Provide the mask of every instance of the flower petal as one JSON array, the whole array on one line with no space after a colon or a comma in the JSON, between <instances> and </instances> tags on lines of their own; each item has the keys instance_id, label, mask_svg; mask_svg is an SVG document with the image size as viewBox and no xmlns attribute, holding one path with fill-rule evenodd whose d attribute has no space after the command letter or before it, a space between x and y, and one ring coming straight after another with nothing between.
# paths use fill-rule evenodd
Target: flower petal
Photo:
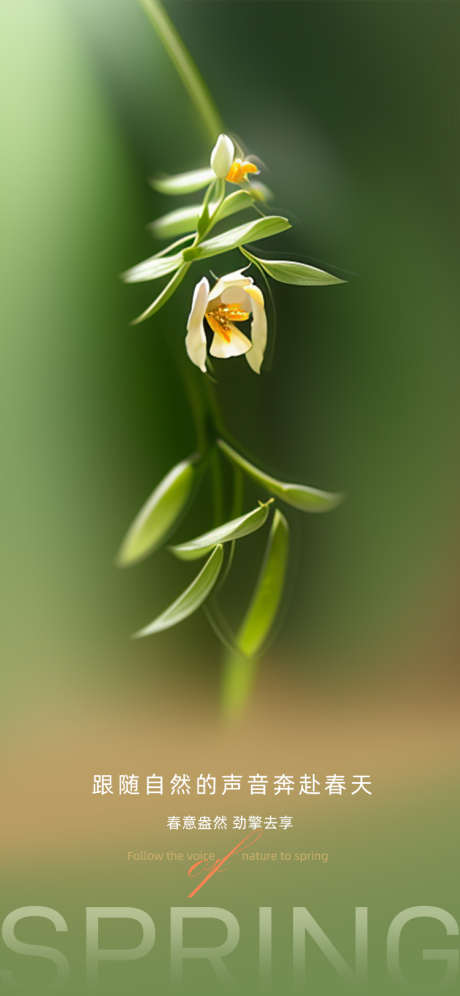
<instances>
[{"instance_id":1,"label":"flower petal","mask_svg":"<svg viewBox=\"0 0 460 996\"><path fill-rule=\"evenodd\" d=\"M244 287L248 284L252 284L252 278L246 275L243 270L238 270L220 277L212 289L209 295L209 300L211 301L220 296L228 287Z\"/></svg>"},{"instance_id":2,"label":"flower petal","mask_svg":"<svg viewBox=\"0 0 460 996\"><path fill-rule=\"evenodd\" d=\"M187 323L187 333L185 341L186 349L190 360L200 368L202 372L206 372L206 347L207 349L206 337L203 323L209 295L209 284L207 278L203 277L201 281L195 286L191 308Z\"/></svg>"},{"instance_id":3,"label":"flower petal","mask_svg":"<svg viewBox=\"0 0 460 996\"><path fill-rule=\"evenodd\" d=\"M220 296L221 304L228 305L237 304L246 312L252 312L253 304L244 286L238 285L233 285L226 288Z\"/></svg>"},{"instance_id":4,"label":"flower petal","mask_svg":"<svg viewBox=\"0 0 460 996\"><path fill-rule=\"evenodd\" d=\"M211 168L217 177L224 180L232 165L234 154L234 145L231 139L226 134L220 134L211 153L210 162Z\"/></svg>"},{"instance_id":5,"label":"flower petal","mask_svg":"<svg viewBox=\"0 0 460 996\"><path fill-rule=\"evenodd\" d=\"M253 318L251 328L252 347L251 351L247 353L246 358L249 365L256 373L260 373L267 341L267 322L263 295L261 289L255 286L246 287L246 293L250 296L252 303Z\"/></svg>"},{"instance_id":6,"label":"flower petal","mask_svg":"<svg viewBox=\"0 0 460 996\"><path fill-rule=\"evenodd\" d=\"M251 350L251 341L232 323L228 323L227 331L231 341L227 341L221 334L215 332L210 349L210 352L214 357L223 359L241 355Z\"/></svg>"}]
</instances>

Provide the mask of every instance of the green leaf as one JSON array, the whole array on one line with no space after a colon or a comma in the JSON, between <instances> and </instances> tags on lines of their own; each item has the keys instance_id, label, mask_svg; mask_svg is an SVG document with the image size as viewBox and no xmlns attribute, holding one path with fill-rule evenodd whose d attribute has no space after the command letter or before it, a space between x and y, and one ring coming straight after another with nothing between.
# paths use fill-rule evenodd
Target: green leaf
<instances>
[{"instance_id":1,"label":"green leaf","mask_svg":"<svg viewBox=\"0 0 460 996\"><path fill-rule=\"evenodd\" d=\"M196 226L202 209L202 204L196 204L174 210L158 218L147 226L152 235L159 239L166 238L186 232L190 233L196 230Z\"/></svg>"},{"instance_id":2,"label":"green leaf","mask_svg":"<svg viewBox=\"0 0 460 996\"><path fill-rule=\"evenodd\" d=\"M187 560L195 559L206 555L215 544L229 542L243 537L252 533L263 526L268 516L270 502L259 505L256 509L237 518L230 520L214 529L199 536L194 539L182 544L170 547L171 552L180 559Z\"/></svg>"},{"instance_id":3,"label":"green leaf","mask_svg":"<svg viewBox=\"0 0 460 996\"><path fill-rule=\"evenodd\" d=\"M258 257L246 251L246 255L252 259L255 263L259 264L268 275L279 282L295 285L308 286L316 286L345 283L344 281L333 275L315 267L300 262L279 260L269 260Z\"/></svg>"},{"instance_id":4,"label":"green leaf","mask_svg":"<svg viewBox=\"0 0 460 996\"><path fill-rule=\"evenodd\" d=\"M150 181L153 188L158 192L169 195L181 195L193 192L203 188L216 179L212 168L204 168L176 175L154 178Z\"/></svg>"},{"instance_id":5,"label":"green leaf","mask_svg":"<svg viewBox=\"0 0 460 996\"><path fill-rule=\"evenodd\" d=\"M289 542L289 529L287 521L280 511L276 510L272 522L264 559L255 590L243 621L235 640L236 649L228 654L225 662L223 696L225 709L229 712L234 712L243 706L249 696L255 673L254 660L261 652L265 645L278 613L284 589L288 558Z\"/></svg>"},{"instance_id":6,"label":"green leaf","mask_svg":"<svg viewBox=\"0 0 460 996\"><path fill-rule=\"evenodd\" d=\"M152 256L131 268L123 274L124 281L128 283L144 282L160 278L179 268L183 261L182 253L177 253L171 256Z\"/></svg>"},{"instance_id":7,"label":"green leaf","mask_svg":"<svg viewBox=\"0 0 460 996\"><path fill-rule=\"evenodd\" d=\"M268 637L280 605L284 588L289 546L289 526L284 516L279 510L275 510L264 559L256 587L236 640L237 646L246 657L253 657L260 652Z\"/></svg>"},{"instance_id":8,"label":"green leaf","mask_svg":"<svg viewBox=\"0 0 460 996\"><path fill-rule=\"evenodd\" d=\"M196 232L198 240L201 240L209 229L210 223L209 205L204 202L200 216L198 220Z\"/></svg>"},{"instance_id":9,"label":"green leaf","mask_svg":"<svg viewBox=\"0 0 460 996\"><path fill-rule=\"evenodd\" d=\"M198 470L196 459L192 457L181 462L171 469L155 489L134 520L123 542L117 561L119 566L129 566L144 558L158 548L167 538L186 506L197 478Z\"/></svg>"},{"instance_id":10,"label":"green leaf","mask_svg":"<svg viewBox=\"0 0 460 996\"><path fill-rule=\"evenodd\" d=\"M170 281L166 285L148 308L130 323L135 325L140 323L147 319L157 312L167 301L173 294L184 278L189 268L190 264L185 264L177 270Z\"/></svg>"},{"instance_id":11,"label":"green leaf","mask_svg":"<svg viewBox=\"0 0 460 996\"><path fill-rule=\"evenodd\" d=\"M236 227L207 240L195 247L186 248L183 252L183 258L187 261L201 260L236 248L246 243L269 237L288 229L292 226L286 218L274 215L270 215Z\"/></svg>"},{"instance_id":12,"label":"green leaf","mask_svg":"<svg viewBox=\"0 0 460 996\"><path fill-rule=\"evenodd\" d=\"M134 637L138 638L153 634L174 626L195 612L203 603L216 583L222 566L223 556L223 546L216 546L200 572L192 582L178 598L159 616L151 623L136 633Z\"/></svg>"},{"instance_id":13,"label":"green leaf","mask_svg":"<svg viewBox=\"0 0 460 996\"><path fill-rule=\"evenodd\" d=\"M342 494L326 492L312 487L299 484L283 482L269 475L251 463L228 444L222 440L218 440L218 444L224 454L269 493L279 498L289 505L306 512L324 512L329 511L336 507L343 499Z\"/></svg>"}]
</instances>

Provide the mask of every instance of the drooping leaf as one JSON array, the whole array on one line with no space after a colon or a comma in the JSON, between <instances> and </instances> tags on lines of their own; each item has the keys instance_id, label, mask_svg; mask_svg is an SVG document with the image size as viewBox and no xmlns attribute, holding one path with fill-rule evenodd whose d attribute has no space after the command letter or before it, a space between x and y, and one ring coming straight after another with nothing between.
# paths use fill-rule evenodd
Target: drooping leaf
<instances>
[{"instance_id":1,"label":"drooping leaf","mask_svg":"<svg viewBox=\"0 0 460 996\"><path fill-rule=\"evenodd\" d=\"M189 268L190 264L185 264L176 271L171 279L165 286L160 293L146 310L133 320L131 324L135 325L140 323L152 316L167 302L184 278Z\"/></svg>"},{"instance_id":2,"label":"drooping leaf","mask_svg":"<svg viewBox=\"0 0 460 996\"><path fill-rule=\"evenodd\" d=\"M235 639L235 650L229 652L225 663L223 697L226 710L230 713L243 706L249 695L255 672L254 660L263 650L278 613L283 593L287 567L289 543L289 528L286 520L280 511L276 510L273 518L263 563L255 589L241 626Z\"/></svg>"},{"instance_id":3,"label":"drooping leaf","mask_svg":"<svg viewBox=\"0 0 460 996\"><path fill-rule=\"evenodd\" d=\"M190 560L205 556L215 544L229 542L243 537L252 533L263 526L268 516L270 501L259 506L250 512L229 521L185 543L170 547L171 552L181 560Z\"/></svg>"},{"instance_id":4,"label":"drooping leaf","mask_svg":"<svg viewBox=\"0 0 460 996\"><path fill-rule=\"evenodd\" d=\"M211 168L205 168L169 176L154 178L150 181L153 188L161 193L169 195L181 195L193 192L203 188L210 183L215 180L215 174Z\"/></svg>"},{"instance_id":5,"label":"drooping leaf","mask_svg":"<svg viewBox=\"0 0 460 996\"><path fill-rule=\"evenodd\" d=\"M269 535L265 556L254 593L244 619L237 636L237 645L245 656L252 657L260 652L266 641L275 620L281 601L284 586L288 556L289 538L289 526L283 514L277 509L275 511Z\"/></svg>"},{"instance_id":6,"label":"drooping leaf","mask_svg":"<svg viewBox=\"0 0 460 996\"><path fill-rule=\"evenodd\" d=\"M131 268L122 275L125 282L130 283L144 282L160 278L179 268L183 261L182 253L176 253L169 256L152 256Z\"/></svg>"},{"instance_id":7,"label":"drooping leaf","mask_svg":"<svg viewBox=\"0 0 460 996\"><path fill-rule=\"evenodd\" d=\"M181 462L171 469L155 489L134 520L122 544L117 562L119 566L129 566L139 561L158 548L167 538L186 506L196 481L199 471L196 459L192 457Z\"/></svg>"},{"instance_id":8,"label":"drooping leaf","mask_svg":"<svg viewBox=\"0 0 460 996\"><path fill-rule=\"evenodd\" d=\"M221 449L232 462L238 466L262 487L271 494L279 498L293 507L306 512L325 512L334 509L343 499L343 495L324 491L304 485L280 481L258 468L236 451L229 444L222 440L218 440L218 444Z\"/></svg>"},{"instance_id":9,"label":"drooping leaf","mask_svg":"<svg viewBox=\"0 0 460 996\"><path fill-rule=\"evenodd\" d=\"M268 275L279 282L295 285L308 286L318 286L344 283L343 280L325 271L310 265L295 261L275 260L266 260L246 251L246 255L252 259L255 263L259 264Z\"/></svg>"},{"instance_id":10,"label":"drooping leaf","mask_svg":"<svg viewBox=\"0 0 460 996\"><path fill-rule=\"evenodd\" d=\"M216 546L198 575L178 598L159 616L151 623L136 633L134 637L138 638L154 634L176 625L196 611L203 603L216 583L222 566L223 554L223 546Z\"/></svg>"},{"instance_id":11,"label":"drooping leaf","mask_svg":"<svg viewBox=\"0 0 460 996\"><path fill-rule=\"evenodd\" d=\"M183 253L184 260L191 261L204 259L236 248L246 243L255 241L275 235L290 228L290 223L285 217L270 215L236 227L204 241L198 246L185 249Z\"/></svg>"}]
</instances>

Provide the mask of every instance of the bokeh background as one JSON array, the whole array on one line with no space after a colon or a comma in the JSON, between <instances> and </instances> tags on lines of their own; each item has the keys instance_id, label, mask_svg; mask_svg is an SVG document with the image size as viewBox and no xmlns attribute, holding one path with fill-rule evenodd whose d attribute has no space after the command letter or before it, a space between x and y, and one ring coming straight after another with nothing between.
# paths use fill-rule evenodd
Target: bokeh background
<instances>
[{"instance_id":1,"label":"bokeh background","mask_svg":"<svg viewBox=\"0 0 460 996\"><path fill-rule=\"evenodd\" d=\"M163 553L128 572L115 569L114 558L127 525L161 476L195 447L193 425L174 355L181 349L194 273L156 320L134 328L128 323L150 300L149 286L124 287L118 274L155 250L145 224L176 204L153 193L146 178L205 165L209 149L199 121L141 8L130 0L2 0L1 126L3 486L2 763L2 915L23 904L56 906L69 922L69 935L58 939L73 964L69 992L84 991L84 906L130 905L148 910L158 926L158 946L145 962L102 967L102 990L141 992L168 988L169 906L186 904L185 869L128 865L127 850L186 846L163 830L170 803L91 797L93 772L264 771L370 772L375 796L291 803L296 827L269 847L328 851L329 863L302 870L236 865L233 874L214 879L201 903L229 908L239 917L243 941L230 962L242 993L256 990L255 911L270 904L277 915L275 988L291 989L290 908L306 904L348 958L352 955L353 907L370 906L372 992L393 992L384 964L385 932L392 917L406 906L436 904L458 916L458 624L459 480L458 109L460 10L455 2L168 2L167 8L204 74L225 122L266 164L263 177L275 192L274 209L295 219L295 230L277 239L279 255L295 255L347 278L345 286L308 290L276 284L277 337L271 368L260 380L238 362L220 365L219 386L228 426L258 460L280 476L348 493L344 506L324 518L290 513L295 549L282 628L261 664L254 699L238 724L224 725L218 709L222 651L201 614L170 633L137 643L129 639L183 586L183 569ZM425 925L407 939L407 977L438 992L442 965L421 962L420 947L444 946L442 930ZM24 991L46 991L54 970L43 960L21 958L0 949L0 970L12 970ZM317 993L344 991L320 957L313 959L311 983ZM185 991L216 992L208 965L187 965ZM240 544L240 577L250 585L261 546L258 537ZM196 834L192 847L225 850L235 835ZM55 943L50 924L18 927L18 936ZM120 943L136 943L126 927Z\"/></svg>"}]
</instances>

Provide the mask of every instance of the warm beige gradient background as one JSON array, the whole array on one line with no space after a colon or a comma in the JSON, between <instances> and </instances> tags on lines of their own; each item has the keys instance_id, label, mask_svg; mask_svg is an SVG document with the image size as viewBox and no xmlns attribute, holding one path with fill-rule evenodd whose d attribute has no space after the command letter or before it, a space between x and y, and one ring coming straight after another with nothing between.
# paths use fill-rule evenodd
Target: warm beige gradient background
<instances>
[{"instance_id":1,"label":"warm beige gradient background","mask_svg":"<svg viewBox=\"0 0 460 996\"><path fill-rule=\"evenodd\" d=\"M347 491L347 502L330 517L291 516L294 555L283 626L261 665L254 697L245 716L229 727L219 716L220 650L201 615L157 640L133 642L129 636L178 593L184 572L163 553L128 573L112 566L125 527L159 478L194 447L193 428L168 341L180 351L193 279L157 323L133 331L128 322L147 302L145 288L123 288L116 275L153 250L144 224L167 207L144 182L152 172L191 168L205 161L208 151L182 90L141 12L132 0L4 0L2 7L2 237L3 558L1 715L1 916L22 905L47 905L62 911L70 932L58 938L46 923L22 925L21 938L59 946L71 961L70 992L84 992L84 906L138 906L154 916L158 945L144 962L102 967L102 991L142 993L169 989L169 907L187 903L185 867L128 863L127 851L232 846L234 833L174 835L163 829L173 808L164 800L94 798L90 790L94 772L266 772L371 773L374 796L267 803L267 810L295 816L295 830L271 836L270 849L328 851L329 862L301 868L236 862L207 885L199 904L222 906L238 915L243 940L229 963L242 993L256 991L256 909L274 907L274 992L292 989L290 909L307 905L346 958L352 959L353 907L369 906L372 996L395 991L385 967L385 935L394 914L414 904L444 907L459 919L458 883L458 369L458 141L457 118L459 9L450 3L172 3L168 6L220 102L224 118L267 163L266 181L278 192L274 208L297 219L295 233L279 247L351 278L344 287L304 294L296 288L276 287L278 327L274 365L261 380L233 365L222 370L220 387L230 428L277 474ZM437 924L421 923L406 935L403 966L417 993L423 983L438 992L443 965L421 961L421 948L456 947ZM53 970L44 960L21 958L1 948L0 971L12 969L25 992L45 992ZM237 583L227 598L236 620L262 547L256 536L240 546ZM321 957L312 955L312 993L345 991ZM208 965L187 964L185 991L216 994ZM131 924L103 936L125 947L137 942ZM224 805L195 803L188 812L226 811ZM211 923L205 941L219 943L219 929ZM190 530L206 512L199 503Z\"/></svg>"},{"instance_id":2,"label":"warm beige gradient background","mask_svg":"<svg viewBox=\"0 0 460 996\"><path fill-rule=\"evenodd\" d=\"M180 707L165 688L162 697L163 719L149 705L128 697L120 708L120 700L75 697L70 705L56 699L47 717L43 708L39 718L25 714L8 736L9 754L4 781L8 801L1 830L10 866L34 865L46 856L65 863L71 843L105 853L108 839L120 853L131 833L136 836L136 847L151 849L158 837L180 847L179 837L164 833L167 815L208 812L295 812L296 826L309 830L311 820L344 811L351 822L358 816L366 821L397 797L399 806L406 814L415 797L427 800L439 781L454 785L457 763L456 703L439 692L439 685L426 677L422 695L402 683L381 691L377 702L361 687L346 691L338 703L325 688L298 686L297 705L273 685L244 721L226 727L193 693ZM354 799L322 796L316 799L275 798L270 790L266 798L250 798L247 792L223 798L171 799L145 796L141 786L151 772L163 773L166 781L175 771L249 774L258 771L272 775L286 772L297 775L314 771L320 775L339 771L347 776L348 791L352 774L365 771L373 777L373 801L361 795ZM131 771L141 775L140 798L117 798L116 774ZM91 795L94 772L114 773L114 798L98 798ZM203 835L190 837L197 845Z\"/></svg>"},{"instance_id":3,"label":"warm beige gradient background","mask_svg":"<svg viewBox=\"0 0 460 996\"><path fill-rule=\"evenodd\" d=\"M433 676L426 673L418 688L401 681L370 687L357 682L337 695L332 686L298 682L295 702L272 673L249 716L236 727L225 727L192 687L179 704L171 687L158 688L162 704L142 702L135 688L123 697L74 694L72 702L55 699L37 717L26 713L8 736L9 758L2 787L7 801L2 830L2 875L5 912L22 905L46 904L59 910L68 922L70 936L56 939L50 928L31 921L18 932L25 941L56 944L71 960L71 991L80 992L84 975L84 907L89 906L135 906L147 911L155 920L158 941L153 953L142 961L101 967L101 992L149 992L152 986L169 987L169 907L191 905L224 907L238 917L242 939L228 966L238 986L249 993L257 984L257 907L270 905L274 912L274 984L291 985L291 907L306 905L341 952L352 964L354 906L369 906L371 982L379 993L396 991L385 969L385 937L390 921L401 910L412 905L437 905L458 916L457 863L458 811L458 736L456 704ZM154 770L169 777L176 771L267 774L316 772L321 776L336 771L349 777L356 772L371 773L374 796L298 798L252 798L243 790L240 797L180 800L116 797L102 798L91 796L93 772L137 772L142 779ZM156 863L128 861L128 851L211 851L222 857L245 835L238 832L170 832L165 829L167 815L234 813L292 814L294 830L266 833L249 851L319 851L328 855L327 863L245 862L239 855L189 902L186 897L193 884L186 874L192 860ZM415 985L432 981L435 993L441 966L421 962L422 947L453 947L438 924L424 920L406 933L402 950L404 971ZM312 979L319 992L344 992L344 985L320 955L310 954ZM205 962L190 963L185 968L186 991L216 992L212 972ZM106 925L102 945L129 947L139 942L135 927L123 920L123 926ZM222 943L223 928L207 921L186 933L187 944L210 945ZM4 954L2 964L10 966L27 985L28 960ZM50 977L46 963L33 959L33 982Z\"/></svg>"}]
</instances>

